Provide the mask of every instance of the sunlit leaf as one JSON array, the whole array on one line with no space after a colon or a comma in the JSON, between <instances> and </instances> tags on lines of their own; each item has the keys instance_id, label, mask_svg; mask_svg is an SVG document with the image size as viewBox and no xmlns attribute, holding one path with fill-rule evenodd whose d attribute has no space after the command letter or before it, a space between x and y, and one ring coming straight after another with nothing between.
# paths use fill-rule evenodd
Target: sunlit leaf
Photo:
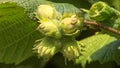
<instances>
[{"instance_id":1,"label":"sunlit leaf","mask_svg":"<svg viewBox=\"0 0 120 68\"><path fill-rule=\"evenodd\" d=\"M40 34L36 31L37 23L28 18L24 13L24 9L20 7L16 6L16 4L12 3L7 3L3 4L0 4L0 62L9 63L13 63L17 64L23 61L31 56L32 56L32 48L34 44L35 40L38 40L36 39L40 38L41 34Z\"/></svg>"},{"instance_id":2,"label":"sunlit leaf","mask_svg":"<svg viewBox=\"0 0 120 68\"><path fill-rule=\"evenodd\" d=\"M81 57L80 55L79 59L76 60L76 63L81 63L83 66L88 62L86 61L90 62L95 60L99 60L99 61L103 62L107 61L105 62L113 60L111 58L111 57L114 58L115 58L113 54L114 53L115 53L117 49L116 49L118 46L117 39L106 34L100 34L90 37L87 38L78 42L79 44L80 47L81 45Z\"/></svg>"}]
</instances>

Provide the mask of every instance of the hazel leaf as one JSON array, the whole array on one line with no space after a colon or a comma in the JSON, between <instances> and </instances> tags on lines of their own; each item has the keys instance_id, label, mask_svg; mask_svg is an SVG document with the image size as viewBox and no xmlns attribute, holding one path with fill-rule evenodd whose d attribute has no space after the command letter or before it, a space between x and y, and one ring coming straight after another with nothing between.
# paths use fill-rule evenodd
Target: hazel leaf
<instances>
[{"instance_id":1,"label":"hazel leaf","mask_svg":"<svg viewBox=\"0 0 120 68\"><path fill-rule=\"evenodd\" d=\"M0 62L7 63L7 64L11 64L13 63L18 64L32 56L33 56L32 50L33 44L34 46L34 41L44 36L41 34L37 31L36 32L37 24L37 23L33 21L24 14L24 8L18 6L14 3L3 3L5 4L0 4Z\"/></svg>"}]
</instances>

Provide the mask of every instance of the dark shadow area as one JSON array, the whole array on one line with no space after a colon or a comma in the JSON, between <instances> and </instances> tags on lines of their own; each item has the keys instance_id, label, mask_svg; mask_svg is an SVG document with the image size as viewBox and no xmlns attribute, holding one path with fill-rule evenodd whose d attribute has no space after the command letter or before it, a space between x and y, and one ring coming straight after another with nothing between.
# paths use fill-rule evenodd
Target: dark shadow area
<instances>
[{"instance_id":1,"label":"dark shadow area","mask_svg":"<svg viewBox=\"0 0 120 68\"><path fill-rule=\"evenodd\" d=\"M65 64L65 59L62 55L61 53L57 53L52 59L51 57L51 60L47 62L46 66L43 68L82 68L80 64L77 65L72 62L73 61L69 62L71 61L67 62L67 64ZM40 64L41 64L40 60L38 59L36 58L38 57L32 57L28 59L20 64L15 66L14 64L6 64L0 63L0 68L41 68ZM89 64L86 64L86 68L120 68L115 62L110 62L102 64L101 64L98 62L93 62Z\"/></svg>"},{"instance_id":2,"label":"dark shadow area","mask_svg":"<svg viewBox=\"0 0 120 68\"><path fill-rule=\"evenodd\" d=\"M47 63L45 68L50 68L49 66L54 66L54 68L80 68L81 66L80 65L75 65L73 62L65 61L65 59L61 53L56 54L52 59ZM51 62L53 65L51 65ZM65 64L65 63L67 63ZM52 68L52 67L51 68Z\"/></svg>"},{"instance_id":3,"label":"dark shadow area","mask_svg":"<svg viewBox=\"0 0 120 68\"><path fill-rule=\"evenodd\" d=\"M0 63L0 68L39 68L40 63L40 59L39 59L36 57L30 57L30 58L17 65L13 64L8 64Z\"/></svg>"},{"instance_id":4,"label":"dark shadow area","mask_svg":"<svg viewBox=\"0 0 120 68\"><path fill-rule=\"evenodd\" d=\"M88 29L83 31L80 33L81 34L77 36L76 39L76 40L80 40L91 36L95 34L97 31L101 31L98 29L94 29L86 28Z\"/></svg>"},{"instance_id":5,"label":"dark shadow area","mask_svg":"<svg viewBox=\"0 0 120 68\"><path fill-rule=\"evenodd\" d=\"M65 59L62 55L62 54L59 53L57 54L47 63L45 68L82 68L80 64L78 64L78 65L73 63L72 60L70 63L70 61L66 63L68 64L65 64ZM93 62L89 64L86 64L86 68L120 68L115 62L110 62L102 64L97 61L95 62Z\"/></svg>"},{"instance_id":6,"label":"dark shadow area","mask_svg":"<svg viewBox=\"0 0 120 68\"><path fill-rule=\"evenodd\" d=\"M93 62L91 63L86 65L86 68L120 68L117 64L113 62L109 62L102 64L96 61L97 62Z\"/></svg>"}]
</instances>

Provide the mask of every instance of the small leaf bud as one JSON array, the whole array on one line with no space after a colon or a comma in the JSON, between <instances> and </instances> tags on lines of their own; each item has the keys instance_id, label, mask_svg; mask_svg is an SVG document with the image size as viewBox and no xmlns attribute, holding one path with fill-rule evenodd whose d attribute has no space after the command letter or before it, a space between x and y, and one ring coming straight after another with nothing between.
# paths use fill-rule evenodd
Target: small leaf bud
<instances>
[{"instance_id":1,"label":"small leaf bud","mask_svg":"<svg viewBox=\"0 0 120 68\"><path fill-rule=\"evenodd\" d=\"M89 15L91 19L98 21L103 21L108 19L116 15L120 15L119 11L116 10L105 3L100 1L101 2L97 2L92 5L89 11Z\"/></svg>"}]
</instances>

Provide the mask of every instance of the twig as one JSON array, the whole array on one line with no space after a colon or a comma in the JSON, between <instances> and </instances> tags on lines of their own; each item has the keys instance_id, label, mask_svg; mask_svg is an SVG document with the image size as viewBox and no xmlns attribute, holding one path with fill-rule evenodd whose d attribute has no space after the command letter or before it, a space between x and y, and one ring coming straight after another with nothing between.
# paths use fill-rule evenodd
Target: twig
<instances>
[{"instance_id":1,"label":"twig","mask_svg":"<svg viewBox=\"0 0 120 68\"><path fill-rule=\"evenodd\" d=\"M108 26L103 25L99 23L97 23L93 21L86 21L85 19L84 24L89 25L93 25L98 27L109 31L117 34L120 35L120 31Z\"/></svg>"}]
</instances>

